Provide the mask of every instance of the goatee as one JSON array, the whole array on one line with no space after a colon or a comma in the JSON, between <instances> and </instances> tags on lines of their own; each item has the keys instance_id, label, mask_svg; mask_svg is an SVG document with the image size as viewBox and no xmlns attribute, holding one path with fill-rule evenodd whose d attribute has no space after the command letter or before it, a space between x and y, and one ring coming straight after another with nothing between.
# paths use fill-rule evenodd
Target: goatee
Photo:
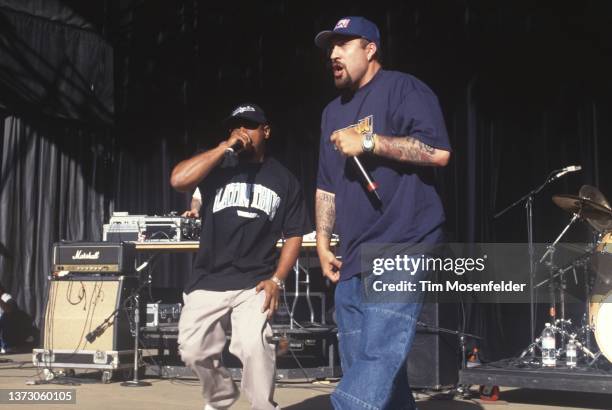
<instances>
[{"instance_id":1,"label":"goatee","mask_svg":"<svg viewBox=\"0 0 612 410\"><path fill-rule=\"evenodd\" d=\"M341 89L351 88L353 83L351 76L347 73L345 77L338 78L334 78L334 81L336 88Z\"/></svg>"}]
</instances>

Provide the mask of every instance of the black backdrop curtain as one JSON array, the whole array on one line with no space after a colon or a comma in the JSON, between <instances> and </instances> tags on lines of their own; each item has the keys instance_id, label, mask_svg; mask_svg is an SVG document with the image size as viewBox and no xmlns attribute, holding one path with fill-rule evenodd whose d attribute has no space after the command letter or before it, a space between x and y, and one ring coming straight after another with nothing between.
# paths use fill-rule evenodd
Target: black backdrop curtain
<instances>
[{"instance_id":1,"label":"black backdrop curtain","mask_svg":"<svg viewBox=\"0 0 612 410\"><path fill-rule=\"evenodd\" d=\"M219 141L224 135L217 123L237 103L247 99L264 105L273 122L273 152L301 180L309 206L312 210L321 109L335 94L322 54L312 44L314 33L332 26L339 16L364 13L379 24L383 38L384 66L412 73L429 84L440 98L454 151L450 165L439 172L440 188L447 212L449 237L457 241L525 242L525 210L520 206L496 221L491 215L540 183L550 170L572 164L583 165L583 171L566 177L543 190L535 201L535 241L550 242L570 217L550 202L553 193L576 193L583 183L595 185L612 198L612 165L607 161L610 151L612 88L608 75L612 68L610 6L607 2L569 3L560 2L490 1L335 2L249 2L215 6L196 1L156 2L112 0L102 20L108 42L114 46L115 125L110 131L86 131L82 125L64 123L69 132L14 110L6 123L2 148L1 280L11 284L10 288L33 313L40 308L51 242L61 239L97 239L112 210L151 214L185 210L189 203L189 195L172 192L167 179L174 163ZM512 353L528 342L527 315L526 306L507 305L499 306L469 306L468 330L488 337L486 344L494 357ZM160 260L153 275L156 285L180 288L189 269L190 258L183 256L176 260ZM15 175L46 175L46 157L55 151L55 160L70 165L55 174L55 185L66 188L44 202L37 201L52 180L30 179L28 185L15 185ZM23 210L44 217L48 232L37 232ZM572 228L567 239L583 241L591 237L584 225ZM79 174L85 184L81 189L71 186ZM80 221L68 219L66 208L79 217ZM35 238L14 233L34 231ZM25 274L22 267L36 265Z\"/></svg>"},{"instance_id":2,"label":"black backdrop curtain","mask_svg":"<svg viewBox=\"0 0 612 410\"><path fill-rule=\"evenodd\" d=\"M107 177L112 174L108 148L109 139L105 136L72 128L67 124L39 123L35 126L20 118L10 116L4 120L0 185L0 279L16 300L19 306L34 317L39 325L50 267L52 243L61 239L72 240L97 240L102 237L102 223L108 219L109 198Z\"/></svg>"},{"instance_id":3,"label":"black backdrop curtain","mask_svg":"<svg viewBox=\"0 0 612 410\"><path fill-rule=\"evenodd\" d=\"M113 48L81 18L62 2L56 0L19 2L12 0L0 0L0 107L20 112L36 112L47 116L74 119L90 124L111 124L114 107L113 92Z\"/></svg>"},{"instance_id":4,"label":"black backdrop curtain","mask_svg":"<svg viewBox=\"0 0 612 410\"><path fill-rule=\"evenodd\" d=\"M102 222L108 219L113 199L108 190L113 180L112 168L114 141L107 128L112 123L114 106L113 49L92 24L65 2L57 0L32 0L26 1L0 0L0 106L4 112L0 170L0 279L15 298L20 307L40 322L51 259L50 254L52 243L61 240L100 240L102 231Z\"/></svg>"}]
</instances>

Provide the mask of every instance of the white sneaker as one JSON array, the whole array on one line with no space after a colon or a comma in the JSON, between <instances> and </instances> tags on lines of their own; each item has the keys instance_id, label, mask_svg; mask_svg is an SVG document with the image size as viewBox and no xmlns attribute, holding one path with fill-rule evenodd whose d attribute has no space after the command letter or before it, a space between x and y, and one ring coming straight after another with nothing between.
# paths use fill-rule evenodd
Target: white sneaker
<instances>
[{"instance_id":1,"label":"white sneaker","mask_svg":"<svg viewBox=\"0 0 612 410\"><path fill-rule=\"evenodd\" d=\"M226 410L224 409L218 408L213 406L209 404L206 404L204 408L204 410Z\"/></svg>"}]
</instances>

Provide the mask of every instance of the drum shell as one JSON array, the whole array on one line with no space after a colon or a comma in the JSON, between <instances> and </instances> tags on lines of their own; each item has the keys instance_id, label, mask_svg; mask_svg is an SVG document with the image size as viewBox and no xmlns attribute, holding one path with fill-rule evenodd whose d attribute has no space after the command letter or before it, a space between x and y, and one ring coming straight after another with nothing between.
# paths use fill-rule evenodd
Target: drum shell
<instances>
[{"instance_id":1,"label":"drum shell","mask_svg":"<svg viewBox=\"0 0 612 410\"><path fill-rule=\"evenodd\" d=\"M605 357L612 363L612 291L600 299L599 303L595 303L596 307L593 316L594 334L599 348L604 357Z\"/></svg>"}]
</instances>

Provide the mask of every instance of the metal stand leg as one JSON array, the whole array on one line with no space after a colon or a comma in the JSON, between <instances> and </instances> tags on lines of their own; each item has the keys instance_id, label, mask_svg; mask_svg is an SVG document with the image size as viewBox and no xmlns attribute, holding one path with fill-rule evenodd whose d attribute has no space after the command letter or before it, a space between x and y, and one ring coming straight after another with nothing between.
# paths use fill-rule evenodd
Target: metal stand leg
<instances>
[{"instance_id":1,"label":"metal stand leg","mask_svg":"<svg viewBox=\"0 0 612 410\"><path fill-rule=\"evenodd\" d=\"M535 307L535 290L534 286L535 266L535 253L533 239L533 197L531 194L527 200L525 205L526 209L526 219L528 242L530 281L529 285L530 287L530 318L529 322L530 328L530 340L535 340L535 322L536 318Z\"/></svg>"},{"instance_id":2,"label":"metal stand leg","mask_svg":"<svg viewBox=\"0 0 612 410\"><path fill-rule=\"evenodd\" d=\"M305 276L305 280L304 283L306 286L305 294L307 303L309 308L310 315L310 319L309 323L313 323L315 322L313 305L310 296L310 277L308 269L304 269Z\"/></svg>"},{"instance_id":3,"label":"metal stand leg","mask_svg":"<svg viewBox=\"0 0 612 410\"><path fill-rule=\"evenodd\" d=\"M571 268L573 268L573 264L563 269L560 269L554 266L554 254L558 243L568 230L581 216L581 212L572 214L574 215L555 240L548 248L538 263L542 263L549 257L547 264L550 269L550 277L534 286L533 283L535 265L533 261L532 231L529 225L530 218L528 218L528 231L530 246L530 275L531 297L532 302L530 304L532 308L531 313L531 321L532 325L531 330L532 343L520 354L521 359L529 354L531 359L535 359L533 353L538 345L540 338L535 337L533 302L533 294L536 288L548 283L551 303L549 310L550 322L555 326L558 322L556 318L556 285L553 281L559 276L563 277L564 273ZM564 332L565 321L562 320L561 332L562 338L562 347L565 340L565 330ZM528 213L531 213L531 203L528 199L527 203ZM562 306L563 314L564 318L564 306ZM555 332L560 333L558 328ZM561 288L561 292L565 291Z\"/></svg>"},{"instance_id":4,"label":"metal stand leg","mask_svg":"<svg viewBox=\"0 0 612 410\"><path fill-rule=\"evenodd\" d=\"M135 325L134 340L134 370L133 380L122 382L120 386L129 387L138 387L151 386L152 384L148 382L140 381L138 377L139 341L140 315L139 295L137 293L134 298L135 299L134 310L134 321Z\"/></svg>"},{"instance_id":5,"label":"metal stand leg","mask_svg":"<svg viewBox=\"0 0 612 410\"><path fill-rule=\"evenodd\" d=\"M593 356L592 360L587 364L588 367L592 367L599 359L602 355L601 351L599 352Z\"/></svg>"},{"instance_id":6,"label":"metal stand leg","mask_svg":"<svg viewBox=\"0 0 612 410\"><path fill-rule=\"evenodd\" d=\"M294 297L291 309L289 313L291 322L290 325L290 329L294 329L294 315L300 293L300 284L305 286L304 292L310 315L310 323L315 323L315 314L311 298L310 291L310 279L309 270L301 265L298 257L293 268L295 275L295 286ZM300 277L302 270L305 276L304 280L300 280ZM323 310L322 314L323 316L325 312Z\"/></svg>"},{"instance_id":7,"label":"metal stand leg","mask_svg":"<svg viewBox=\"0 0 612 410\"><path fill-rule=\"evenodd\" d=\"M300 269L299 258L298 258L293 268L295 279L294 299L293 300L291 309L289 313L290 317L290 329L294 329L294 324L295 322L294 315L298 300L299 295L300 275Z\"/></svg>"},{"instance_id":8,"label":"metal stand leg","mask_svg":"<svg viewBox=\"0 0 612 410\"><path fill-rule=\"evenodd\" d=\"M534 342L533 342L523 351L519 357L520 359L524 358L524 357L529 354L533 359L533 354L536 348L539 348L541 339L539 336L538 338L536 338Z\"/></svg>"},{"instance_id":9,"label":"metal stand leg","mask_svg":"<svg viewBox=\"0 0 612 410\"><path fill-rule=\"evenodd\" d=\"M583 344L577 339L574 337L577 335L571 335L562 327L555 326L552 327L555 332L561 334L563 340L568 339L574 339L577 348L583 352L584 354L592 359L596 360L598 355L602 352L595 354L588 349L588 347Z\"/></svg>"}]
</instances>

